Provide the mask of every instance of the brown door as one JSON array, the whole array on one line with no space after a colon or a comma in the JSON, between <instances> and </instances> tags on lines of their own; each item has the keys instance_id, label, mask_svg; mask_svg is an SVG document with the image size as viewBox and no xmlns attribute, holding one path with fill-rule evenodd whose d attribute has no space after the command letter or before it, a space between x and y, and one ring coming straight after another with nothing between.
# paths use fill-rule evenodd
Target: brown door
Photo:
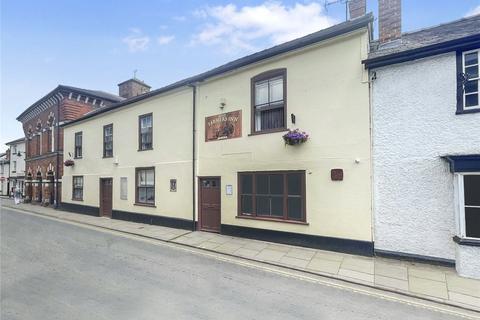
<instances>
[{"instance_id":1,"label":"brown door","mask_svg":"<svg viewBox=\"0 0 480 320\"><path fill-rule=\"evenodd\" d=\"M221 209L220 198L221 194L220 183L220 178L216 177L217 178L200 178L199 185L199 204L200 214L199 225L199 229L203 231L220 232L221 216Z\"/></svg>"},{"instance_id":2,"label":"brown door","mask_svg":"<svg viewBox=\"0 0 480 320\"><path fill-rule=\"evenodd\" d=\"M100 216L104 216L111 217L112 215L112 178L101 178L100 181Z\"/></svg>"}]
</instances>

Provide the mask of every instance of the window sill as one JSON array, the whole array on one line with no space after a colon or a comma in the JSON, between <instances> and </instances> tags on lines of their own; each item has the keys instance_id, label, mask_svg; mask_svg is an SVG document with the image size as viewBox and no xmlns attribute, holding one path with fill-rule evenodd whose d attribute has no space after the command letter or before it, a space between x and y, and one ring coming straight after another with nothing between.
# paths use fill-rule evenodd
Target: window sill
<instances>
[{"instance_id":1,"label":"window sill","mask_svg":"<svg viewBox=\"0 0 480 320\"><path fill-rule=\"evenodd\" d=\"M73 198L70 200L75 201L82 201L83 203L83 199L73 199Z\"/></svg>"},{"instance_id":2,"label":"window sill","mask_svg":"<svg viewBox=\"0 0 480 320\"><path fill-rule=\"evenodd\" d=\"M275 218L262 217L254 216L238 215L235 217L239 219L258 220L262 221L279 222L292 224L305 225L309 225L309 223L302 221L291 220L287 220Z\"/></svg>"},{"instance_id":3,"label":"window sill","mask_svg":"<svg viewBox=\"0 0 480 320\"><path fill-rule=\"evenodd\" d=\"M248 136L253 136L266 134L273 133L283 132L287 132L288 130L289 129L283 127L281 128L274 129L261 131L255 132L251 132L253 133L248 134Z\"/></svg>"},{"instance_id":4,"label":"window sill","mask_svg":"<svg viewBox=\"0 0 480 320\"><path fill-rule=\"evenodd\" d=\"M82 159L84 157L75 157L72 159L79 160L77 159Z\"/></svg>"},{"instance_id":5,"label":"window sill","mask_svg":"<svg viewBox=\"0 0 480 320\"><path fill-rule=\"evenodd\" d=\"M459 236L454 236L452 240L460 245L464 245L471 246L480 247L480 239L463 238L457 237Z\"/></svg>"},{"instance_id":6,"label":"window sill","mask_svg":"<svg viewBox=\"0 0 480 320\"><path fill-rule=\"evenodd\" d=\"M137 151L141 152L142 151L149 151L154 149L152 148L148 148L150 149L138 149Z\"/></svg>"},{"instance_id":7,"label":"window sill","mask_svg":"<svg viewBox=\"0 0 480 320\"><path fill-rule=\"evenodd\" d=\"M113 158L113 156L103 156L104 159Z\"/></svg>"},{"instance_id":8,"label":"window sill","mask_svg":"<svg viewBox=\"0 0 480 320\"><path fill-rule=\"evenodd\" d=\"M152 204L140 203L135 202L137 203L134 203L135 206L139 206L148 207L156 208L156 205Z\"/></svg>"},{"instance_id":9,"label":"window sill","mask_svg":"<svg viewBox=\"0 0 480 320\"><path fill-rule=\"evenodd\" d=\"M466 114L476 113L480 112L480 108L473 108L471 109L465 109L457 110L455 114L457 115Z\"/></svg>"}]
</instances>

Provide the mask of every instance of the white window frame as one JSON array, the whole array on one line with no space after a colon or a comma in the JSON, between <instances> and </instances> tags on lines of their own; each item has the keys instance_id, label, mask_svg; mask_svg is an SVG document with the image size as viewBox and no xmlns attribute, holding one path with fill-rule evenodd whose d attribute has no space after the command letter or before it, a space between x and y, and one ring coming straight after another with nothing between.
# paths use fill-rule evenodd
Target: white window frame
<instances>
[{"instance_id":1,"label":"white window frame","mask_svg":"<svg viewBox=\"0 0 480 320\"><path fill-rule=\"evenodd\" d=\"M477 106L473 106L467 107L466 104L466 97L465 86L463 89L463 110L479 110L480 108L480 49L473 49L475 50L471 50L462 52L462 71L464 75L465 73L465 68L466 70L465 61L465 55L469 54L470 53L477 52L477 64L479 71L479 77L473 78L474 79L469 79L469 81L476 80L478 83L477 92L476 92L478 96L479 96L479 103ZM476 93L472 92L468 94Z\"/></svg>"},{"instance_id":2,"label":"white window frame","mask_svg":"<svg viewBox=\"0 0 480 320\"><path fill-rule=\"evenodd\" d=\"M461 173L456 173L454 179L455 177L455 184L456 190L455 195L456 213L456 217L457 233L460 238L465 239L475 240L479 240L480 238L468 237L466 236L465 221L465 203L464 194L465 196L464 189L464 175L480 175L480 172L463 172ZM476 208L480 206L468 206L470 207L474 207Z\"/></svg>"}]
</instances>

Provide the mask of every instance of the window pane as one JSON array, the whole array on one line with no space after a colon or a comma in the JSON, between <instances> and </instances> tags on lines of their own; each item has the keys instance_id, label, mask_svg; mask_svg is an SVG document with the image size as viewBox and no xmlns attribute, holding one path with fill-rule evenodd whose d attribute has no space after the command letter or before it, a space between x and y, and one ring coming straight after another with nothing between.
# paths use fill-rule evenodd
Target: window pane
<instances>
[{"instance_id":1,"label":"window pane","mask_svg":"<svg viewBox=\"0 0 480 320\"><path fill-rule=\"evenodd\" d=\"M478 80L473 80L475 81L469 81L466 83L465 84L465 93L479 92L478 91Z\"/></svg>"},{"instance_id":2,"label":"window pane","mask_svg":"<svg viewBox=\"0 0 480 320\"><path fill-rule=\"evenodd\" d=\"M480 208L471 208L467 207L466 209L465 207L465 220L466 236L469 237L480 238Z\"/></svg>"},{"instance_id":3,"label":"window pane","mask_svg":"<svg viewBox=\"0 0 480 320\"><path fill-rule=\"evenodd\" d=\"M465 205L468 206L480 206L480 175L465 175L464 178L464 195Z\"/></svg>"},{"instance_id":4,"label":"window pane","mask_svg":"<svg viewBox=\"0 0 480 320\"><path fill-rule=\"evenodd\" d=\"M253 213L253 207L252 200L252 196L244 195L242 195L241 198L241 213Z\"/></svg>"},{"instance_id":5,"label":"window pane","mask_svg":"<svg viewBox=\"0 0 480 320\"><path fill-rule=\"evenodd\" d=\"M257 82L255 85L255 105L265 104L268 103L268 81L263 81L261 82Z\"/></svg>"},{"instance_id":6,"label":"window pane","mask_svg":"<svg viewBox=\"0 0 480 320\"><path fill-rule=\"evenodd\" d=\"M246 194L244 193L251 194L253 191L253 176L250 174L243 174L240 176L241 182L241 190L242 194Z\"/></svg>"},{"instance_id":7,"label":"window pane","mask_svg":"<svg viewBox=\"0 0 480 320\"><path fill-rule=\"evenodd\" d=\"M283 178L284 176L280 174L274 174L276 175L271 175L269 176L270 180L270 194L278 194L282 195L284 191L283 180Z\"/></svg>"},{"instance_id":8,"label":"window pane","mask_svg":"<svg viewBox=\"0 0 480 320\"><path fill-rule=\"evenodd\" d=\"M478 94L468 94L470 95L465 95L465 107L479 106L478 105Z\"/></svg>"},{"instance_id":9,"label":"window pane","mask_svg":"<svg viewBox=\"0 0 480 320\"><path fill-rule=\"evenodd\" d=\"M260 174L256 175L256 193L259 194L269 194L268 183L268 175L264 174Z\"/></svg>"},{"instance_id":10,"label":"window pane","mask_svg":"<svg viewBox=\"0 0 480 320\"><path fill-rule=\"evenodd\" d=\"M271 197L271 215L274 216L279 217L283 217L283 197Z\"/></svg>"},{"instance_id":11,"label":"window pane","mask_svg":"<svg viewBox=\"0 0 480 320\"><path fill-rule=\"evenodd\" d=\"M283 100L283 77L281 77L270 80L270 102L276 101Z\"/></svg>"},{"instance_id":12,"label":"window pane","mask_svg":"<svg viewBox=\"0 0 480 320\"><path fill-rule=\"evenodd\" d=\"M300 173L291 173L287 175L288 193L290 195L301 195L302 185L301 180L302 182L302 174Z\"/></svg>"},{"instance_id":13,"label":"window pane","mask_svg":"<svg viewBox=\"0 0 480 320\"><path fill-rule=\"evenodd\" d=\"M478 65L474 66L468 67L465 68L465 72L471 80L472 77L473 78L478 78L479 75L478 70Z\"/></svg>"},{"instance_id":14,"label":"window pane","mask_svg":"<svg viewBox=\"0 0 480 320\"><path fill-rule=\"evenodd\" d=\"M478 54L477 52L473 52L471 53L465 54L465 64L466 66L476 64L478 64Z\"/></svg>"},{"instance_id":15,"label":"window pane","mask_svg":"<svg viewBox=\"0 0 480 320\"><path fill-rule=\"evenodd\" d=\"M138 201L141 203L145 203L146 201L146 188L144 187L139 187L138 190Z\"/></svg>"},{"instance_id":16,"label":"window pane","mask_svg":"<svg viewBox=\"0 0 480 320\"><path fill-rule=\"evenodd\" d=\"M152 170L146 170L146 185L151 186L153 186L155 184L154 181L154 171Z\"/></svg>"},{"instance_id":17,"label":"window pane","mask_svg":"<svg viewBox=\"0 0 480 320\"><path fill-rule=\"evenodd\" d=\"M287 200L288 209L288 213L287 214L289 219L296 220L302 220L302 199L299 197L289 197Z\"/></svg>"},{"instance_id":18,"label":"window pane","mask_svg":"<svg viewBox=\"0 0 480 320\"><path fill-rule=\"evenodd\" d=\"M138 186L144 186L145 184L145 170L139 170L137 174L138 176L137 180Z\"/></svg>"},{"instance_id":19,"label":"window pane","mask_svg":"<svg viewBox=\"0 0 480 320\"><path fill-rule=\"evenodd\" d=\"M256 199L256 211L257 215L270 215L270 198L266 196L257 196Z\"/></svg>"},{"instance_id":20,"label":"window pane","mask_svg":"<svg viewBox=\"0 0 480 320\"><path fill-rule=\"evenodd\" d=\"M147 190L146 194L147 198L146 202L149 203L154 203L155 201L155 192L154 188L149 188L145 189Z\"/></svg>"}]
</instances>

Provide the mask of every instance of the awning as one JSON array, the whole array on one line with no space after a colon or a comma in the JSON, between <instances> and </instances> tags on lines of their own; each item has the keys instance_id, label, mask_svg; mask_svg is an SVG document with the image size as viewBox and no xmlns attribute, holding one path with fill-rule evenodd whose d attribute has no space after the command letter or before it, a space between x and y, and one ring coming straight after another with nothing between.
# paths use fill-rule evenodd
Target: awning
<instances>
[{"instance_id":1,"label":"awning","mask_svg":"<svg viewBox=\"0 0 480 320\"><path fill-rule=\"evenodd\" d=\"M475 155L452 155L441 157L448 161L450 165L451 172L480 172L480 154Z\"/></svg>"}]
</instances>

